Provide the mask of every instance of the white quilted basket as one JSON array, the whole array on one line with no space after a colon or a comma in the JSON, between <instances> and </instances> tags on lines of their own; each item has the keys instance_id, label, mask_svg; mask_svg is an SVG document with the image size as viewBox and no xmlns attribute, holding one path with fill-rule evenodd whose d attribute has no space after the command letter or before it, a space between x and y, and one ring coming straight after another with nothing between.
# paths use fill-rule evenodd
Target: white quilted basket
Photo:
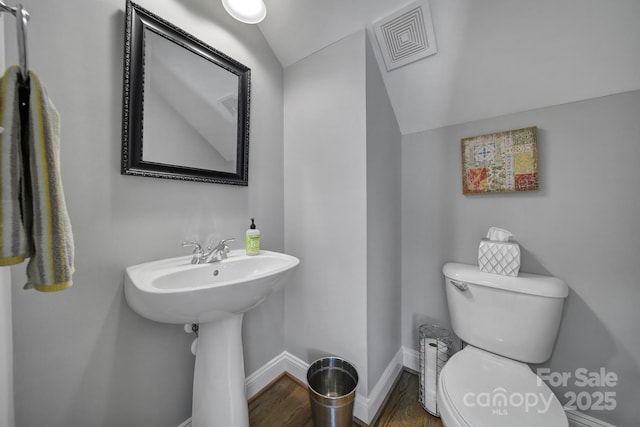
<instances>
[{"instance_id":1,"label":"white quilted basket","mask_svg":"<svg viewBox=\"0 0 640 427\"><path fill-rule=\"evenodd\" d=\"M490 273L511 276L517 276L520 268L520 248L518 243L514 242L510 242L494 241L483 238L480 243L478 253L478 263L480 271Z\"/></svg>"}]
</instances>

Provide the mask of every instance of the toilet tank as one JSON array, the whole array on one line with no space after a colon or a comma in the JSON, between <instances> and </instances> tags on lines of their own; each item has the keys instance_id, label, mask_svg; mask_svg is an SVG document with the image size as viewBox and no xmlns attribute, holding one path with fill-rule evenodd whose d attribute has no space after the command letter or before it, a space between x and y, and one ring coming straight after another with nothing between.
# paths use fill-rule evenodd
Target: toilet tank
<instances>
[{"instance_id":1,"label":"toilet tank","mask_svg":"<svg viewBox=\"0 0 640 427\"><path fill-rule=\"evenodd\" d=\"M568 285L558 278L524 273L514 277L481 272L477 266L458 263L448 263L443 266L447 299L453 330L462 340L471 345L509 358L528 363L542 363L550 357L560 324L564 300L568 295Z\"/></svg>"}]
</instances>

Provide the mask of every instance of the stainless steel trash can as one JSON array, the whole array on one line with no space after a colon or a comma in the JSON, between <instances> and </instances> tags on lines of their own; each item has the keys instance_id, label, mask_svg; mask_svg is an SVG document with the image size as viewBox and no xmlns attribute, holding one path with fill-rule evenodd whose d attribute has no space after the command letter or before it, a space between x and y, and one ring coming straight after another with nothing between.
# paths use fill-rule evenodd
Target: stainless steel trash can
<instances>
[{"instance_id":1,"label":"stainless steel trash can","mask_svg":"<svg viewBox=\"0 0 640 427\"><path fill-rule=\"evenodd\" d=\"M358 376L356 368L345 360L337 357L326 357L317 360L311 364L307 372L307 380L311 404L313 423L314 427L351 427L353 422L353 409L358 381Z\"/></svg>"}]
</instances>

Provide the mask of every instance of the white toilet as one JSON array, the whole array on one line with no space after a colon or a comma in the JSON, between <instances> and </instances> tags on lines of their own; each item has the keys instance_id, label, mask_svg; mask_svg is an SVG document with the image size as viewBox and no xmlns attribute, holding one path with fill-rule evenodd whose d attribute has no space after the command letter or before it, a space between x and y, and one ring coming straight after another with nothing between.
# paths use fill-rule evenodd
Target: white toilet
<instances>
[{"instance_id":1,"label":"white toilet","mask_svg":"<svg viewBox=\"0 0 640 427\"><path fill-rule=\"evenodd\" d=\"M561 404L549 388L530 368L526 363L542 363L550 357L558 331L564 301L568 294L568 286L559 278L521 273L517 278L480 272L478 266L447 262L443 268L448 303L453 330L467 345L447 362L439 375L437 401L443 425L450 427L568 427L568 421Z\"/></svg>"}]
</instances>

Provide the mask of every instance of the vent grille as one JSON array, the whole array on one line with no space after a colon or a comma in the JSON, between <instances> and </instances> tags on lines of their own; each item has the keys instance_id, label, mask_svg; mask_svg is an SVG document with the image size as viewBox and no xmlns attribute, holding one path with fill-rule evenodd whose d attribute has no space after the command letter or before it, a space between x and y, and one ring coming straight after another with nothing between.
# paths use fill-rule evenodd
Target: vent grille
<instances>
[{"instance_id":1,"label":"vent grille","mask_svg":"<svg viewBox=\"0 0 640 427\"><path fill-rule=\"evenodd\" d=\"M373 27L386 67L388 71L437 53L431 15L428 4L425 0L411 4L393 14L374 23Z\"/></svg>"}]
</instances>

